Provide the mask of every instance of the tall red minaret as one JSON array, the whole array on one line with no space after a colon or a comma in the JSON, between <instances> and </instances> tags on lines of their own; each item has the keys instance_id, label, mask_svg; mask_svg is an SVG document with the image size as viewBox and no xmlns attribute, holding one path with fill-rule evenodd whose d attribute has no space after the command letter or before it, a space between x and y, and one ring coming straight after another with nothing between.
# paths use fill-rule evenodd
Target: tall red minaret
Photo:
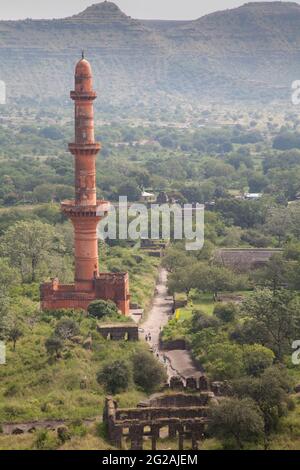
<instances>
[{"instance_id":1,"label":"tall red minaret","mask_svg":"<svg viewBox=\"0 0 300 470\"><path fill-rule=\"evenodd\" d=\"M94 287L93 281L99 275L98 254L97 226L100 220L107 214L109 203L105 201L97 201L96 190L96 156L101 147L100 143L95 142L94 131L94 121L93 102L97 96L93 88L93 83L91 66L82 53L82 59L77 63L75 71L75 90L70 95L75 104L75 142L68 145L69 149L75 158L75 201L66 201L63 205L63 212L69 217L73 224L75 233L75 286L78 291L91 291Z\"/></svg>"},{"instance_id":2,"label":"tall red minaret","mask_svg":"<svg viewBox=\"0 0 300 470\"><path fill-rule=\"evenodd\" d=\"M62 211L71 221L74 227L75 239L75 282L71 285L62 285L57 278L41 285L41 308L46 310L79 308L87 310L90 303L98 299L113 301L124 315L128 315L130 311L130 304L129 281L128 273L107 273L99 272L97 228L99 221L107 215L109 208L109 202L97 200L96 191L96 157L101 147L99 143L95 142L94 131L93 101L97 98L93 86L92 73L90 64L82 54L82 59L77 63L75 71L75 90L71 92L71 98L75 104L75 142L68 145L75 159L75 201L66 201L62 203Z\"/></svg>"}]
</instances>

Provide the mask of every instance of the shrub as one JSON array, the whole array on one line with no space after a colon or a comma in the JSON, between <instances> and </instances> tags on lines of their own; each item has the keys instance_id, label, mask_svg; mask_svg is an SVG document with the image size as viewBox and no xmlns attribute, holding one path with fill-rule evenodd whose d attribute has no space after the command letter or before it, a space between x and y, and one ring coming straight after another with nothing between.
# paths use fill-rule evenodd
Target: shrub
<instances>
[{"instance_id":1,"label":"shrub","mask_svg":"<svg viewBox=\"0 0 300 470\"><path fill-rule=\"evenodd\" d=\"M237 313L237 308L235 304L233 303L220 303L215 306L214 311L214 315L220 320L224 323L228 323L234 321Z\"/></svg>"},{"instance_id":2,"label":"shrub","mask_svg":"<svg viewBox=\"0 0 300 470\"><path fill-rule=\"evenodd\" d=\"M59 440L63 445L66 441L71 439L71 434L69 430L66 426L61 426L57 428L57 435Z\"/></svg>"},{"instance_id":3,"label":"shrub","mask_svg":"<svg viewBox=\"0 0 300 470\"><path fill-rule=\"evenodd\" d=\"M274 353L269 349L261 345L255 344L253 345L249 345L244 347L243 358L245 370L248 375L257 376L261 375L265 369L269 368L273 364L275 357Z\"/></svg>"},{"instance_id":4,"label":"shrub","mask_svg":"<svg viewBox=\"0 0 300 470\"><path fill-rule=\"evenodd\" d=\"M12 397L18 394L20 390L20 387L16 384L12 383L12 384L8 386L8 387L4 393L4 396L7 397Z\"/></svg>"},{"instance_id":5,"label":"shrub","mask_svg":"<svg viewBox=\"0 0 300 470\"><path fill-rule=\"evenodd\" d=\"M58 447L58 443L56 438L46 430L42 430L38 431L37 436L34 443L34 448L35 448L39 450L53 450L57 448Z\"/></svg>"},{"instance_id":6,"label":"shrub","mask_svg":"<svg viewBox=\"0 0 300 470\"><path fill-rule=\"evenodd\" d=\"M84 310L80 309L56 309L54 310L44 310L42 313L42 320L44 321L48 321L53 318L55 318L59 320L63 318L80 319L84 316L86 316Z\"/></svg>"},{"instance_id":7,"label":"shrub","mask_svg":"<svg viewBox=\"0 0 300 470\"><path fill-rule=\"evenodd\" d=\"M243 355L242 347L237 345L224 342L222 343L214 343L209 346L204 360L206 369L210 377L214 380L230 380L241 376L244 372Z\"/></svg>"},{"instance_id":8,"label":"shrub","mask_svg":"<svg viewBox=\"0 0 300 470\"><path fill-rule=\"evenodd\" d=\"M118 360L120 361L115 361L106 365L98 372L97 376L97 380L99 384L104 385L107 391L113 394L119 393L126 390L129 384L131 372L129 367L127 363L122 360Z\"/></svg>"},{"instance_id":9,"label":"shrub","mask_svg":"<svg viewBox=\"0 0 300 470\"><path fill-rule=\"evenodd\" d=\"M78 335L80 331L79 328L78 324L73 320L68 318L64 318L60 320L59 320L56 326L55 331L55 335L60 338L63 339L70 339L73 337Z\"/></svg>"},{"instance_id":10,"label":"shrub","mask_svg":"<svg viewBox=\"0 0 300 470\"><path fill-rule=\"evenodd\" d=\"M50 356L55 356L56 359L58 359L62 350L64 345L63 344L62 340L58 337L54 335L53 335L47 339L45 343L45 345L47 352Z\"/></svg>"},{"instance_id":11,"label":"shrub","mask_svg":"<svg viewBox=\"0 0 300 470\"><path fill-rule=\"evenodd\" d=\"M268 343L269 334L266 328L262 323L255 320L250 319L246 319L243 323L237 325L234 330L230 334L230 339L242 345L247 344L255 344L259 343L264 344Z\"/></svg>"},{"instance_id":12,"label":"shrub","mask_svg":"<svg viewBox=\"0 0 300 470\"><path fill-rule=\"evenodd\" d=\"M217 406L212 407L211 420L209 426L209 432L214 436L219 438L225 445L229 439L234 439L237 448L242 450L246 442L257 442L263 437L264 429L264 422L262 414L254 401L248 398L240 400L234 398L224 400Z\"/></svg>"},{"instance_id":13,"label":"shrub","mask_svg":"<svg viewBox=\"0 0 300 470\"><path fill-rule=\"evenodd\" d=\"M264 428L265 436L269 436L273 432L278 431L279 420L281 416L285 415L289 405L290 382L287 371L284 367L275 367L273 366L263 371L264 372L258 377L247 377L241 378L232 382L233 391L236 396L240 398L250 398L256 402L263 415L265 424Z\"/></svg>"},{"instance_id":14,"label":"shrub","mask_svg":"<svg viewBox=\"0 0 300 470\"><path fill-rule=\"evenodd\" d=\"M210 328L214 328L218 327L219 323L218 319L207 315L201 311L199 310L195 310L192 312L191 327L191 331L196 333L204 329Z\"/></svg>"},{"instance_id":15,"label":"shrub","mask_svg":"<svg viewBox=\"0 0 300 470\"><path fill-rule=\"evenodd\" d=\"M72 435L80 437L84 437L87 433L87 429L83 423L80 419L73 421L70 426L70 428Z\"/></svg>"},{"instance_id":16,"label":"shrub","mask_svg":"<svg viewBox=\"0 0 300 470\"><path fill-rule=\"evenodd\" d=\"M112 301L96 300L92 302L91 303L88 308L88 312L90 316L95 318L100 319L104 317L110 317L116 315L119 313L117 307Z\"/></svg>"},{"instance_id":17,"label":"shrub","mask_svg":"<svg viewBox=\"0 0 300 470\"><path fill-rule=\"evenodd\" d=\"M159 387L167 378L166 373L162 365L155 359L151 353L145 351L137 353L133 358L133 374L134 382L139 386L146 392L149 393L153 391Z\"/></svg>"}]
</instances>

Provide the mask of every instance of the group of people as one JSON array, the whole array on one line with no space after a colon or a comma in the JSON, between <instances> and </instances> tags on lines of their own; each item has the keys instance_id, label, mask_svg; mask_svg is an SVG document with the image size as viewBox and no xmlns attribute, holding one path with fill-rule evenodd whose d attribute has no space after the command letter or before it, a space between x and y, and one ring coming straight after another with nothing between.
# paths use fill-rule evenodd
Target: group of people
<instances>
[{"instance_id":1,"label":"group of people","mask_svg":"<svg viewBox=\"0 0 300 470\"><path fill-rule=\"evenodd\" d=\"M148 342L151 342L152 338L150 333L149 333L145 336L145 340Z\"/></svg>"},{"instance_id":2,"label":"group of people","mask_svg":"<svg viewBox=\"0 0 300 470\"><path fill-rule=\"evenodd\" d=\"M165 366L166 368L168 365L168 361L169 361L166 355L165 354L161 355L158 348L156 350L156 348L153 343L152 346L153 355L154 353L159 361L160 360ZM152 341L152 337L150 332L145 335L145 340L146 342L150 342Z\"/></svg>"}]
</instances>

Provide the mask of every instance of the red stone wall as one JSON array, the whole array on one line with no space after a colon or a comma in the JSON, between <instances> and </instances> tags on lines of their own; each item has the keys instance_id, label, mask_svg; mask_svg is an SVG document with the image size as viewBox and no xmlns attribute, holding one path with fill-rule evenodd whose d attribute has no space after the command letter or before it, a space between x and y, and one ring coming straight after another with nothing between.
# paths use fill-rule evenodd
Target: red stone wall
<instances>
[{"instance_id":1,"label":"red stone wall","mask_svg":"<svg viewBox=\"0 0 300 470\"><path fill-rule=\"evenodd\" d=\"M76 285L60 285L56 278L50 283L43 284L41 287L41 308L47 310L56 309L79 308L86 310L91 302L98 299L114 301L123 315L129 315L130 311L130 302L128 273L102 273L93 283L93 289L89 292L84 292L76 289Z\"/></svg>"}]
</instances>

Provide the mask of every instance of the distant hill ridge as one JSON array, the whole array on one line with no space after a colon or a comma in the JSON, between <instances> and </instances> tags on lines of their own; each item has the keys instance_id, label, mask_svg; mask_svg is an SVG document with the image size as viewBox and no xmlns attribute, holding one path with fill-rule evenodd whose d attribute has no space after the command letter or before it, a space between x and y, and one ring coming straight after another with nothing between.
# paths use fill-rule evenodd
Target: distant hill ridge
<instances>
[{"instance_id":1,"label":"distant hill ridge","mask_svg":"<svg viewBox=\"0 0 300 470\"><path fill-rule=\"evenodd\" d=\"M95 76L95 86L103 96L115 103L125 100L134 101L138 98L156 99L163 95L195 100L224 99L238 99L265 100L277 98L289 99L291 81L300 79L300 5L292 2L251 2L237 8L213 13L192 21L167 21L131 19L112 2L102 2L90 6L82 12L67 18L44 20L0 21L0 79L7 81L8 99L33 98L38 101L67 98L67 92L72 86L74 64L83 48L92 62Z\"/></svg>"},{"instance_id":2,"label":"distant hill ridge","mask_svg":"<svg viewBox=\"0 0 300 470\"><path fill-rule=\"evenodd\" d=\"M108 20L113 21L115 20L120 21L129 19L129 17L124 13L121 10L117 5L113 3L108 1L104 1L104 2L92 5L88 7L82 12L78 14L71 16L70 19L89 20L95 21L99 21Z\"/></svg>"}]
</instances>

